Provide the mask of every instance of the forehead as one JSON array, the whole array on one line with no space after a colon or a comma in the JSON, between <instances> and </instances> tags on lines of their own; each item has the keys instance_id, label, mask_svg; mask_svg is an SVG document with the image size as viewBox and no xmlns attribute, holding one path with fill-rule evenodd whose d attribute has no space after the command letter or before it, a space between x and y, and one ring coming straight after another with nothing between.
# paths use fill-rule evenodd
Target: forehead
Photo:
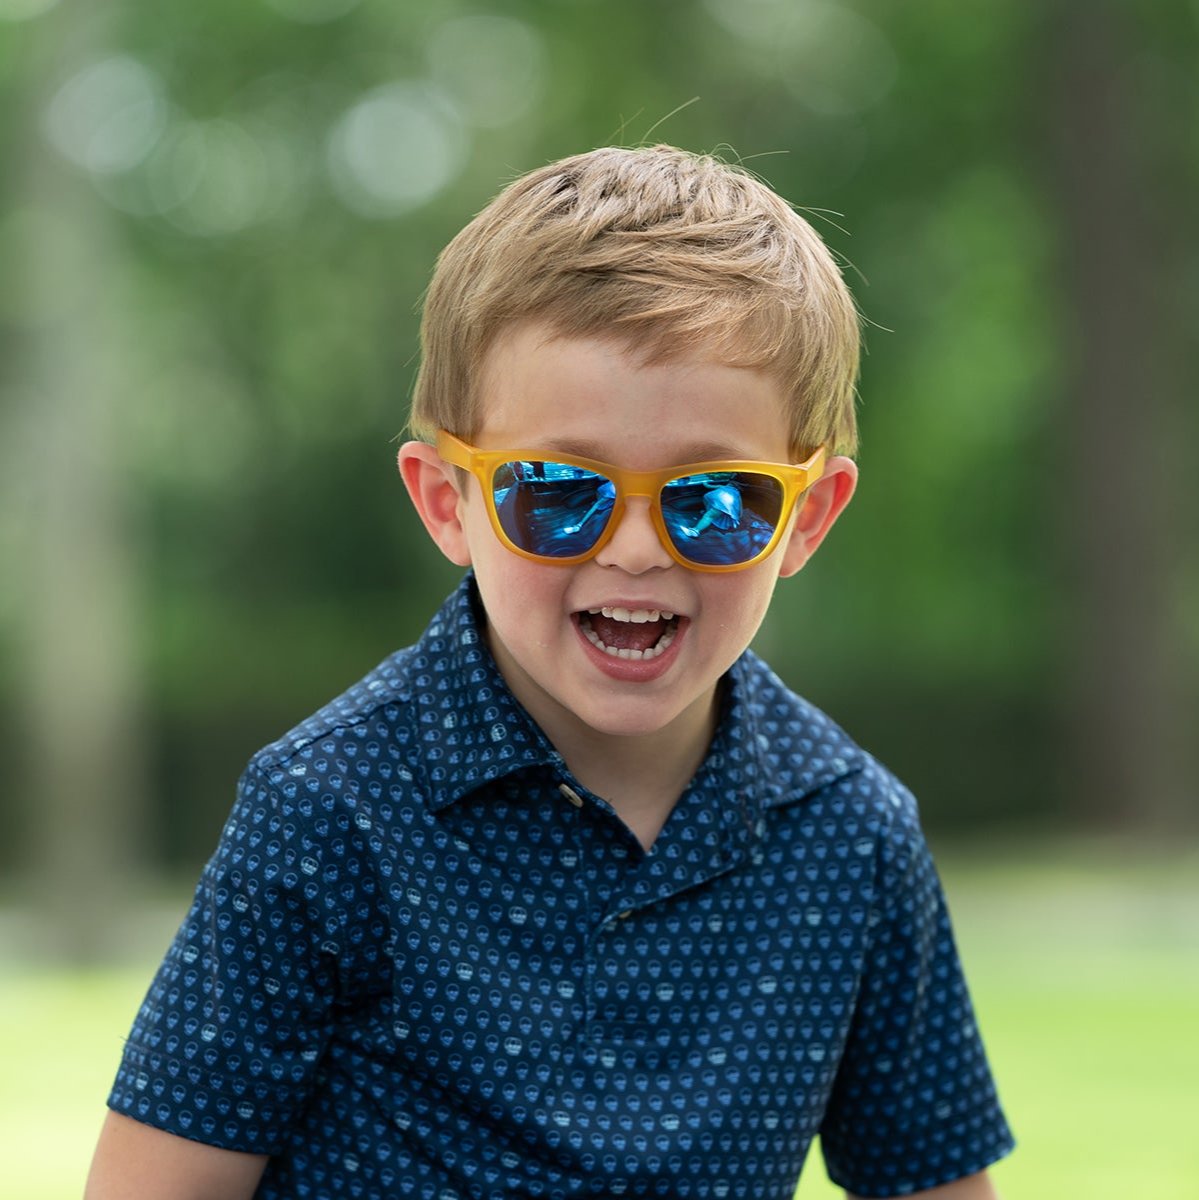
<instances>
[{"instance_id":1,"label":"forehead","mask_svg":"<svg viewBox=\"0 0 1199 1200\"><path fill-rule=\"evenodd\" d=\"M635 467L652 459L655 465L715 458L750 458L784 461L788 451L788 426L782 388L772 376L757 369L726 365L698 350L671 357L651 356L629 341L612 337L563 337L542 323L524 323L503 332L487 352L479 380L479 420L474 441L485 448L522 447L556 448Z\"/></svg>"}]
</instances>

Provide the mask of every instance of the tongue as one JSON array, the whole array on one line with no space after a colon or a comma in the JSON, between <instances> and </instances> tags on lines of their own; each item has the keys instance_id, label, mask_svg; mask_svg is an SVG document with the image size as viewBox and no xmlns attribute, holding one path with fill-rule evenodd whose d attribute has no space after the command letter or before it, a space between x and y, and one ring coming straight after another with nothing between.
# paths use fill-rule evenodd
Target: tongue
<instances>
[{"instance_id":1,"label":"tongue","mask_svg":"<svg viewBox=\"0 0 1199 1200\"><path fill-rule=\"evenodd\" d=\"M641 623L620 621L595 614L590 616L590 622L593 630L605 645L615 648L646 650L654 646L665 633L667 623L663 620Z\"/></svg>"}]
</instances>

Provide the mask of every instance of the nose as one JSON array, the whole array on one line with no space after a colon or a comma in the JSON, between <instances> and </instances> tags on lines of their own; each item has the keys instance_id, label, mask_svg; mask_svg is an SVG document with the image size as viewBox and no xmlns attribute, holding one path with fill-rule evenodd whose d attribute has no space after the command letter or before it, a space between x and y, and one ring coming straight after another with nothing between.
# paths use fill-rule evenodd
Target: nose
<instances>
[{"instance_id":1,"label":"nose","mask_svg":"<svg viewBox=\"0 0 1199 1200\"><path fill-rule=\"evenodd\" d=\"M596 554L595 561L600 566L619 568L630 574L637 575L653 569L669 567L675 562L663 545L651 516L650 502L647 498L634 496L627 499L624 510L610 539Z\"/></svg>"}]
</instances>

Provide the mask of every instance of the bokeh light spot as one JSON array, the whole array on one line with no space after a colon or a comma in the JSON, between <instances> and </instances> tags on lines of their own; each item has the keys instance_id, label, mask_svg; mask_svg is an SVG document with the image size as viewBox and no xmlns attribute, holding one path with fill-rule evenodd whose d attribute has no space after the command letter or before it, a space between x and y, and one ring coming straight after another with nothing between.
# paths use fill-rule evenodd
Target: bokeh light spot
<instances>
[{"instance_id":1,"label":"bokeh light spot","mask_svg":"<svg viewBox=\"0 0 1199 1200\"><path fill-rule=\"evenodd\" d=\"M170 155L154 178L158 197L170 221L186 232L200 236L217 236L235 233L263 218L271 207L271 173L268 158L262 146L244 127L232 121L219 119L192 123L181 130ZM178 204L170 204L173 195L178 197Z\"/></svg>"},{"instance_id":2,"label":"bokeh light spot","mask_svg":"<svg viewBox=\"0 0 1199 1200\"><path fill-rule=\"evenodd\" d=\"M29 19L39 16L56 6L59 0L0 0L0 20L17 21Z\"/></svg>"},{"instance_id":3,"label":"bokeh light spot","mask_svg":"<svg viewBox=\"0 0 1199 1200\"><path fill-rule=\"evenodd\" d=\"M469 122L478 127L496 128L520 118L536 104L543 91L545 53L540 33L523 21L503 16L475 15L453 19L440 26L430 38L427 55L434 78L451 96Z\"/></svg>"},{"instance_id":4,"label":"bokeh light spot","mask_svg":"<svg viewBox=\"0 0 1199 1200\"><path fill-rule=\"evenodd\" d=\"M898 72L898 61L888 39L879 26L837 0L805 0L801 5L789 0L705 0L708 9L718 21L761 54L795 98L816 114L843 116L864 112L879 102L890 92Z\"/></svg>"},{"instance_id":5,"label":"bokeh light spot","mask_svg":"<svg viewBox=\"0 0 1199 1200\"><path fill-rule=\"evenodd\" d=\"M88 66L67 81L52 98L44 115L44 130L52 145L66 158L89 171L100 175L126 171L137 165L149 154L167 126L168 110L164 86L159 76L139 61L127 55L117 55Z\"/></svg>"},{"instance_id":6,"label":"bokeh light spot","mask_svg":"<svg viewBox=\"0 0 1199 1200\"><path fill-rule=\"evenodd\" d=\"M431 200L458 174L466 154L467 138L456 110L443 93L431 87L410 83L396 83L372 91L346 112L330 134L328 162L335 190L342 201L358 215L379 218L399 215Z\"/></svg>"}]
</instances>

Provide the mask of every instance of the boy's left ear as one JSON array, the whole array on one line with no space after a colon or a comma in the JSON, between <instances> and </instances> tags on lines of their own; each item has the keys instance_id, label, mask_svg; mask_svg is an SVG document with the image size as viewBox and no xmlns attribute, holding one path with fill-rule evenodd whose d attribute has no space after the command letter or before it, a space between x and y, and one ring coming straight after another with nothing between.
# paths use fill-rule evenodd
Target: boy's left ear
<instances>
[{"instance_id":1,"label":"boy's left ear","mask_svg":"<svg viewBox=\"0 0 1199 1200\"><path fill-rule=\"evenodd\" d=\"M787 577L799 571L813 554L848 504L854 493L858 477L857 464L846 456L833 456L827 460L823 475L807 490L802 499L784 553L779 577Z\"/></svg>"}]
</instances>

